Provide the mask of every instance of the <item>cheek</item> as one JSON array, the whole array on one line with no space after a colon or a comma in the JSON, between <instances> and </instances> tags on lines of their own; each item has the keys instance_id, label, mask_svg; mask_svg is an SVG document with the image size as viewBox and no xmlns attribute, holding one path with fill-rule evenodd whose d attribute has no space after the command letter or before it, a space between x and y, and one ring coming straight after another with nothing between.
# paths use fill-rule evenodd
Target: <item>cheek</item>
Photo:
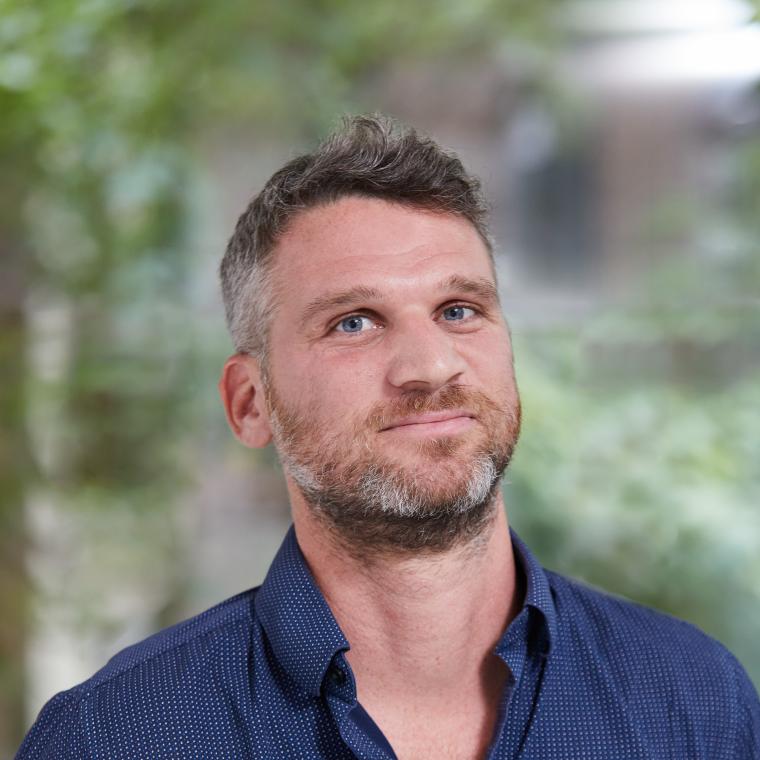
<instances>
[{"instance_id":1,"label":"cheek","mask_svg":"<svg viewBox=\"0 0 760 760\"><path fill-rule=\"evenodd\" d=\"M312 392L318 399L322 411L329 413L330 417L338 422L350 422L362 417L362 413L372 404L373 398L367 381L357 372L340 373L334 372L329 374L329 379L319 379L323 384Z\"/></svg>"},{"instance_id":2,"label":"cheek","mask_svg":"<svg viewBox=\"0 0 760 760\"><path fill-rule=\"evenodd\" d=\"M506 332L499 331L495 334L483 334L475 336L460 345L460 352L477 379L487 385L498 387L512 383L512 354L510 341Z\"/></svg>"},{"instance_id":3,"label":"cheek","mask_svg":"<svg viewBox=\"0 0 760 760\"><path fill-rule=\"evenodd\" d=\"M344 355L316 356L296 367L295 362L284 366L283 374L290 398L298 399L299 407L317 420L334 424L349 422L361 417L377 398L373 394L376 383L375 374L360 357L349 356L347 351Z\"/></svg>"},{"instance_id":4,"label":"cheek","mask_svg":"<svg viewBox=\"0 0 760 760\"><path fill-rule=\"evenodd\" d=\"M379 345L370 346L338 348L316 352L309 359L306 366L308 377L321 382L326 389L341 395L350 390L358 395L371 391L378 379L383 377L385 358Z\"/></svg>"}]
</instances>

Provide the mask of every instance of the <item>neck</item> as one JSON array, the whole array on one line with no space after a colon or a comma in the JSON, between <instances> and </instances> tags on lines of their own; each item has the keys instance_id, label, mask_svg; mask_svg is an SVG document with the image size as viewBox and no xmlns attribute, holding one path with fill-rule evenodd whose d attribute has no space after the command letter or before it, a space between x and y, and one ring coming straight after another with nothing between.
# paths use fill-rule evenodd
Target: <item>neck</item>
<instances>
[{"instance_id":1,"label":"neck","mask_svg":"<svg viewBox=\"0 0 760 760\"><path fill-rule=\"evenodd\" d=\"M522 601L501 493L496 493L493 516L476 539L443 552L415 557L384 554L365 561L342 549L305 503L293 498L294 521L299 545L319 586L351 646L348 656L360 690L397 694L399 698L433 694L449 694L465 685L481 691L487 662L498 639L520 608Z\"/></svg>"}]
</instances>

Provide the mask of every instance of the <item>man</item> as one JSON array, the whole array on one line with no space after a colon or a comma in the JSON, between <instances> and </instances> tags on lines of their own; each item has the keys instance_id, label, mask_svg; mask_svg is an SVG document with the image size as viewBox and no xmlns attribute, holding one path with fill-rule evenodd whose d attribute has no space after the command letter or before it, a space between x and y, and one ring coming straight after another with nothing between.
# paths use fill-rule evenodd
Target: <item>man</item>
<instances>
[{"instance_id":1,"label":"man","mask_svg":"<svg viewBox=\"0 0 760 760\"><path fill-rule=\"evenodd\" d=\"M274 443L283 465L294 521L264 584L120 653L92 679L50 700L19 751L20 758L495 758L615 760L625 758L723 759L760 757L760 702L743 668L724 647L685 623L545 571L508 526L499 482L517 442L521 417L508 329L499 305L484 203L477 183L456 159L431 141L382 117L353 118L313 153L293 160L274 175L239 220L220 268L228 320L237 351L226 363L219 386L230 426L240 441L251 448Z\"/></svg>"}]
</instances>

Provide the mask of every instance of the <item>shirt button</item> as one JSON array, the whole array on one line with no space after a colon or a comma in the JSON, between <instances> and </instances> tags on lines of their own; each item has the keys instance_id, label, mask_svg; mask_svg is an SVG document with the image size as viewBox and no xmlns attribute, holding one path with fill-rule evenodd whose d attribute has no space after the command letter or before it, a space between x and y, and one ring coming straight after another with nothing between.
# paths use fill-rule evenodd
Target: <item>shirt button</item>
<instances>
[{"instance_id":1,"label":"shirt button","mask_svg":"<svg viewBox=\"0 0 760 760\"><path fill-rule=\"evenodd\" d=\"M328 677L331 683L336 686L342 686L346 681L346 676L344 672L336 665L332 665L328 671Z\"/></svg>"}]
</instances>

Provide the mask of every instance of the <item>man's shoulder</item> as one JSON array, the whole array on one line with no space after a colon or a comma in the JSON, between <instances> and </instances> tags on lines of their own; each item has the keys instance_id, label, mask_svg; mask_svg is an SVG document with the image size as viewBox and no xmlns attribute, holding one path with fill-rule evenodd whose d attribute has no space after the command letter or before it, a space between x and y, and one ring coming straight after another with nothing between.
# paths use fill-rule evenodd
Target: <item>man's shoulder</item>
<instances>
[{"instance_id":1,"label":"man's shoulder","mask_svg":"<svg viewBox=\"0 0 760 760\"><path fill-rule=\"evenodd\" d=\"M689 681L696 677L701 681L720 674L724 677L742 668L733 654L721 643L693 624L667 613L599 588L580 580L546 570L560 624L560 636L566 638L585 650L593 650L594 659L606 661L616 667L635 669L640 673L643 668L671 673L678 680Z\"/></svg>"},{"instance_id":2,"label":"man's shoulder","mask_svg":"<svg viewBox=\"0 0 760 760\"><path fill-rule=\"evenodd\" d=\"M647 737L656 744L661 740L660 731L691 742L693 757L756 757L760 743L760 699L746 671L734 655L722 644L692 624L671 615L551 571L546 571L557 615L557 655L551 658L551 676L556 684L582 683L586 701L616 717L617 725L632 724L637 738Z\"/></svg>"},{"instance_id":3,"label":"man's shoulder","mask_svg":"<svg viewBox=\"0 0 760 760\"><path fill-rule=\"evenodd\" d=\"M112 657L107 664L90 679L91 686L95 687L122 674L130 669L150 662L155 666L172 659L180 650L199 647L198 657L211 659L216 648L212 642L239 638L241 634L247 639L253 615L252 604L258 588L254 588L237 594L192 617L161 630L141 641L124 649Z\"/></svg>"},{"instance_id":4,"label":"man's shoulder","mask_svg":"<svg viewBox=\"0 0 760 760\"><path fill-rule=\"evenodd\" d=\"M228 599L193 617L167 628L119 652L91 677L78 685L57 694L46 704L25 739L16 758L78 757L85 753L85 748L96 745L102 749L103 756L135 756L136 749L124 750L126 737L160 737L169 724L182 733L202 702L209 709L216 709L228 699L230 692L244 693L253 620L253 601L258 589L251 589Z\"/></svg>"},{"instance_id":5,"label":"man's shoulder","mask_svg":"<svg viewBox=\"0 0 760 760\"><path fill-rule=\"evenodd\" d=\"M127 647L116 654L99 670L87 680L67 692L70 698L82 697L107 684L112 685L134 670L149 667L154 679L165 669L175 669L179 665L196 670L215 661L220 653L229 656L231 645L236 641L246 646L253 616L252 603L259 588L255 588L240 593L190 618L163 629L139 642Z\"/></svg>"},{"instance_id":6,"label":"man's shoulder","mask_svg":"<svg viewBox=\"0 0 760 760\"><path fill-rule=\"evenodd\" d=\"M594 632L607 641L627 640L631 643L642 643L660 650L664 647L676 653L691 649L721 651L726 648L694 625L670 614L603 589L584 581L547 570L546 574L553 594L558 617L567 630L587 634Z\"/></svg>"}]
</instances>

